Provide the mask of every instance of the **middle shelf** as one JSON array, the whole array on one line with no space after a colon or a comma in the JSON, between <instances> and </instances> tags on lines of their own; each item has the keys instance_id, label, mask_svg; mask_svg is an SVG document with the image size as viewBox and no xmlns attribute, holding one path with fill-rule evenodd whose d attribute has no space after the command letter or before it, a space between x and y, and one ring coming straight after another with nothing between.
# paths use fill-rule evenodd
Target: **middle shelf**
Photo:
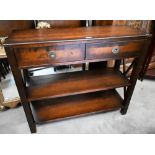
<instances>
[{"instance_id":1,"label":"middle shelf","mask_svg":"<svg viewBox=\"0 0 155 155\"><path fill-rule=\"evenodd\" d=\"M74 95L92 92L105 90L128 86L130 85L130 82L120 71L112 69L108 69L104 70L99 70L93 71L95 70L89 71L83 71L73 72L63 73L51 75L41 76L34 76L30 78L30 82L28 87L26 88L27 94L29 101L32 101L46 99L60 97L62 97L70 95Z\"/></svg>"}]
</instances>

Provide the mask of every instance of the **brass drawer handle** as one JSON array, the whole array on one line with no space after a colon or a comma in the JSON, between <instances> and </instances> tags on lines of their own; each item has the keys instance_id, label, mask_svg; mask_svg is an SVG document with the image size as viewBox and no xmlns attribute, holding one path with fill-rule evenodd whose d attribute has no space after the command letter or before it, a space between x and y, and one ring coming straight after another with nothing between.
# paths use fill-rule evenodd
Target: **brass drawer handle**
<instances>
[{"instance_id":1,"label":"brass drawer handle","mask_svg":"<svg viewBox=\"0 0 155 155\"><path fill-rule=\"evenodd\" d=\"M113 55L114 54L118 54L120 50L119 47L113 47L112 50Z\"/></svg>"},{"instance_id":2,"label":"brass drawer handle","mask_svg":"<svg viewBox=\"0 0 155 155\"><path fill-rule=\"evenodd\" d=\"M56 53L52 51L51 51L48 53L51 58L54 59L56 58Z\"/></svg>"}]
</instances>

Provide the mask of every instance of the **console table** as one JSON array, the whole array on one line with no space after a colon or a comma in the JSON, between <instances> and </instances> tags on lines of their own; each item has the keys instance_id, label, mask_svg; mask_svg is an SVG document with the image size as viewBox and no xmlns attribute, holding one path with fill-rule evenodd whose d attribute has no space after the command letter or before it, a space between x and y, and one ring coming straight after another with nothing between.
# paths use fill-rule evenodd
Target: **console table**
<instances>
[{"instance_id":1,"label":"console table","mask_svg":"<svg viewBox=\"0 0 155 155\"><path fill-rule=\"evenodd\" d=\"M50 121L54 121L62 119L100 112L110 111L112 110L121 109L121 114L126 114L140 70L145 59L150 40L151 35L144 32L136 30L128 26L96 26L94 27L88 27L52 29L33 30L35 29L15 31L10 35L5 44L5 48L9 62L11 66L12 70L22 103L30 129L32 133L36 132L36 124ZM95 62L106 61L109 60L115 60L115 64L113 68L90 70L86 70L69 73L62 73L53 75L35 76L29 76L26 71L30 68L51 66L55 66L71 64L81 64ZM124 69L122 73L119 69L120 61L130 57L134 58L133 63L126 69ZM121 87L124 88L124 97L120 96L116 89ZM126 75L132 68L132 72L130 78Z\"/></svg>"}]
</instances>

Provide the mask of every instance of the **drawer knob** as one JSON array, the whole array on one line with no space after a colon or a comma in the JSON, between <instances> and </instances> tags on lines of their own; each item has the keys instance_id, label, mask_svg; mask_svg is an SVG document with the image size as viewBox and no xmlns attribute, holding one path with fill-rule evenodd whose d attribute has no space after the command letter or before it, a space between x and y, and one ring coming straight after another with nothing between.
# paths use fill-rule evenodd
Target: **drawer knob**
<instances>
[{"instance_id":1,"label":"drawer knob","mask_svg":"<svg viewBox=\"0 0 155 155\"><path fill-rule=\"evenodd\" d=\"M56 53L52 51L51 52L50 50L49 55L52 59L55 59L56 57Z\"/></svg>"},{"instance_id":2,"label":"drawer knob","mask_svg":"<svg viewBox=\"0 0 155 155\"><path fill-rule=\"evenodd\" d=\"M113 55L114 54L118 54L120 50L119 47L113 47L112 50Z\"/></svg>"}]
</instances>

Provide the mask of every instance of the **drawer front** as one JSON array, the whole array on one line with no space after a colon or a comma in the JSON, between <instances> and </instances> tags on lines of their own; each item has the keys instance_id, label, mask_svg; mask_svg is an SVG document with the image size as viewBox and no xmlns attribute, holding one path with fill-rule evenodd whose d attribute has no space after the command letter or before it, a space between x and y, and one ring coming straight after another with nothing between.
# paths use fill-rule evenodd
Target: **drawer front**
<instances>
[{"instance_id":1,"label":"drawer front","mask_svg":"<svg viewBox=\"0 0 155 155\"><path fill-rule=\"evenodd\" d=\"M139 56L141 53L143 49L144 45L144 41L137 41L133 42L126 42L112 43L108 45L104 44L105 43L101 43L87 44L86 47L86 58L87 60L98 59L115 59L123 57L132 57Z\"/></svg>"},{"instance_id":2,"label":"drawer front","mask_svg":"<svg viewBox=\"0 0 155 155\"><path fill-rule=\"evenodd\" d=\"M57 64L61 63L77 61L84 60L85 52L85 45L83 44L77 44L73 45L66 45L47 47L29 48L16 49L15 52L15 54L17 61L19 67L32 67L51 64Z\"/></svg>"}]
</instances>

